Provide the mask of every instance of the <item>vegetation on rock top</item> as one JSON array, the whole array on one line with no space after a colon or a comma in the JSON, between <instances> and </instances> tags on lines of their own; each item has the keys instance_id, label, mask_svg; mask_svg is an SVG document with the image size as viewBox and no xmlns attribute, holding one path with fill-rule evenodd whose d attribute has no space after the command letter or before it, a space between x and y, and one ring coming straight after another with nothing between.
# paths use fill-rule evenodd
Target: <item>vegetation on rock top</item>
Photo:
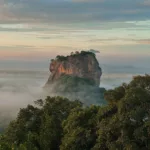
<instances>
[{"instance_id":1,"label":"vegetation on rock top","mask_svg":"<svg viewBox=\"0 0 150 150\"><path fill-rule=\"evenodd\" d=\"M95 54L93 52L87 51L82 51L80 52L76 51L75 53L71 52L70 56L65 56L61 55L56 56L56 57L55 61L56 60L60 61L64 61L68 60L69 57L83 56L90 55L95 57ZM54 61L54 59L53 58L52 61Z\"/></svg>"}]
</instances>

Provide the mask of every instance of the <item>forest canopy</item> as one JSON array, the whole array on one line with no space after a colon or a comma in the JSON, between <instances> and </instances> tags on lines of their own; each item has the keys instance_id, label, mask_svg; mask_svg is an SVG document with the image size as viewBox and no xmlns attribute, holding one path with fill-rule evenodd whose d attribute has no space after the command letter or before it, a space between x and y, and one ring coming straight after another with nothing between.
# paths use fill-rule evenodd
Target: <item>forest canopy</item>
<instances>
[{"instance_id":1,"label":"forest canopy","mask_svg":"<svg viewBox=\"0 0 150 150\"><path fill-rule=\"evenodd\" d=\"M150 78L149 74L144 76L138 76L134 77L132 81L128 84L123 83L122 85L112 90L106 91L104 96L106 101L107 101L107 105L103 106L95 105L88 106L84 106L79 100L71 101L65 98L59 97L48 97L44 100L39 100L35 101L35 105L29 105L25 108L21 109L16 119L10 123L8 127L5 131L0 138L0 150L9 150L13 149L18 150L149 150L150 148Z\"/></svg>"}]
</instances>

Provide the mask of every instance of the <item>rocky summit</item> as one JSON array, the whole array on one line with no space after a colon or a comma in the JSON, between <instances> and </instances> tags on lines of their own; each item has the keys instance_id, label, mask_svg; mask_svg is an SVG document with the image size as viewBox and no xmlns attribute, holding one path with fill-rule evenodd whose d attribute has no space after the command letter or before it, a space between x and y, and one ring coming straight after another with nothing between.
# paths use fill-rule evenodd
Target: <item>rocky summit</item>
<instances>
[{"instance_id":1,"label":"rocky summit","mask_svg":"<svg viewBox=\"0 0 150 150\"><path fill-rule=\"evenodd\" d=\"M102 75L102 71L96 58L95 54L89 51L80 51L82 52L77 52L73 53L73 51L70 56L62 56L58 55L55 59L52 59L50 65L49 69L51 74L45 86L46 91L50 92L51 95L57 95L64 96L71 99L76 100L74 99L79 99L86 104L101 103L102 103L104 89L99 88L101 75Z\"/></svg>"}]
</instances>

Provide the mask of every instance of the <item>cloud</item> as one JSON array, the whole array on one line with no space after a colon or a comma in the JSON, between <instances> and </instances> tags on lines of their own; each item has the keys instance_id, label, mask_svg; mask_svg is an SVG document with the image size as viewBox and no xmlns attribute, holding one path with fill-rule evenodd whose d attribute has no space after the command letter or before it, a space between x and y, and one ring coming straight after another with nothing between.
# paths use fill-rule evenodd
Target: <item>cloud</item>
<instances>
[{"instance_id":1,"label":"cloud","mask_svg":"<svg viewBox=\"0 0 150 150\"><path fill-rule=\"evenodd\" d=\"M83 3L87 2L89 3L98 2L104 2L106 0L71 0L74 2L85 2Z\"/></svg>"},{"instance_id":2,"label":"cloud","mask_svg":"<svg viewBox=\"0 0 150 150\"><path fill-rule=\"evenodd\" d=\"M93 53L100 53L100 51L92 49L88 50Z\"/></svg>"},{"instance_id":3,"label":"cloud","mask_svg":"<svg viewBox=\"0 0 150 150\"><path fill-rule=\"evenodd\" d=\"M19 39L20 45L26 45L47 46L54 46L63 47L67 46L72 48L71 49L83 48L87 49L94 48L105 45L132 44L148 44L148 41L134 41L139 38L148 39L149 37L148 32L150 27L150 23L145 20L150 20L150 9L140 0L133 0L135 1L127 0L87 0L31 0L0 0L0 27L1 37L4 36L7 40L2 39L0 43L1 46L9 45L8 46L19 44L17 38ZM137 38L130 35L133 34L138 37ZM127 39L123 39L123 37Z\"/></svg>"},{"instance_id":4,"label":"cloud","mask_svg":"<svg viewBox=\"0 0 150 150\"><path fill-rule=\"evenodd\" d=\"M130 38L108 38L106 39L103 38L99 39L92 39L87 42L97 43L106 44L106 45L111 43L112 44L113 42L113 45L123 45L121 44L126 45L131 45L144 44L149 45L150 43L150 39L140 39L134 38L136 39Z\"/></svg>"},{"instance_id":5,"label":"cloud","mask_svg":"<svg viewBox=\"0 0 150 150\"><path fill-rule=\"evenodd\" d=\"M149 46L150 42L150 39L142 39L138 40L134 40L138 43L141 44L148 44Z\"/></svg>"},{"instance_id":6,"label":"cloud","mask_svg":"<svg viewBox=\"0 0 150 150\"><path fill-rule=\"evenodd\" d=\"M121 0L123 1L117 0L108 0L102 1L96 0L92 1L88 0L80 0L70 1L58 0L54 1L50 0L41 0L43 1L31 0L32 1L26 0L21 1L19 0L6 0L1 2L1 8L0 23L34 23L34 22L38 23L61 24L80 23L84 23L94 21L115 21L119 20L123 21L130 20L142 20L149 19L150 17L150 11L148 7L143 4L148 3L149 3L149 1L145 1L141 4L141 0L133 0L135 1L127 0Z\"/></svg>"},{"instance_id":7,"label":"cloud","mask_svg":"<svg viewBox=\"0 0 150 150\"><path fill-rule=\"evenodd\" d=\"M29 104L33 104L33 100L34 101L41 98L45 98L42 87L43 87L48 77L48 76L47 72L35 71L24 71L26 70L20 71L16 71L11 68L13 70L6 71L8 70L0 70L0 77L4 79L0 81L0 127L0 128L5 127L9 122L10 121L15 118L20 108L26 107ZM31 61L28 65L28 67L33 65ZM18 66L19 62L15 64ZM3 65L6 66L5 62ZM23 63L24 65L26 64L24 63Z\"/></svg>"},{"instance_id":8,"label":"cloud","mask_svg":"<svg viewBox=\"0 0 150 150\"><path fill-rule=\"evenodd\" d=\"M143 4L146 6L150 6L150 0L144 0Z\"/></svg>"}]
</instances>

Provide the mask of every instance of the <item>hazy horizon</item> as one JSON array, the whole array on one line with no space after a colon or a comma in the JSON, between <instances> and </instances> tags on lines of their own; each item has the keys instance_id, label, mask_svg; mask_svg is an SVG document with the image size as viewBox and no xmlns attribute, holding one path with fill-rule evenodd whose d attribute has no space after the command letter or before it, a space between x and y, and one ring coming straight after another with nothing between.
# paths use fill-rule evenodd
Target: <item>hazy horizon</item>
<instances>
[{"instance_id":1,"label":"hazy horizon","mask_svg":"<svg viewBox=\"0 0 150 150\"><path fill-rule=\"evenodd\" d=\"M40 1L34 0L29 1L27 0L0 0L0 60L8 62L12 60L20 62L25 61L44 61L54 57L58 54L66 55L73 51L85 49L95 49L101 51L101 59L103 59L102 63L115 64L115 63L125 65L125 66L134 63L143 64L147 67L150 62L149 58L150 56L150 37L149 33L150 27L150 0L137 0L133 1L127 0L92 0L94 1L86 0L44 0Z\"/></svg>"},{"instance_id":2,"label":"hazy horizon","mask_svg":"<svg viewBox=\"0 0 150 150\"><path fill-rule=\"evenodd\" d=\"M24 107L42 96L42 88L46 82L50 74L49 71L49 66L50 60L58 55L68 55L73 51L77 51L93 49L100 51L96 55L103 72L100 86L109 89L113 88L120 85L124 82L129 82L133 76L141 74L150 74L150 15L150 0L133 0L135 1L127 0L41 0L0 0L0 116L1 120L0 125L16 115L20 108Z\"/></svg>"}]
</instances>

